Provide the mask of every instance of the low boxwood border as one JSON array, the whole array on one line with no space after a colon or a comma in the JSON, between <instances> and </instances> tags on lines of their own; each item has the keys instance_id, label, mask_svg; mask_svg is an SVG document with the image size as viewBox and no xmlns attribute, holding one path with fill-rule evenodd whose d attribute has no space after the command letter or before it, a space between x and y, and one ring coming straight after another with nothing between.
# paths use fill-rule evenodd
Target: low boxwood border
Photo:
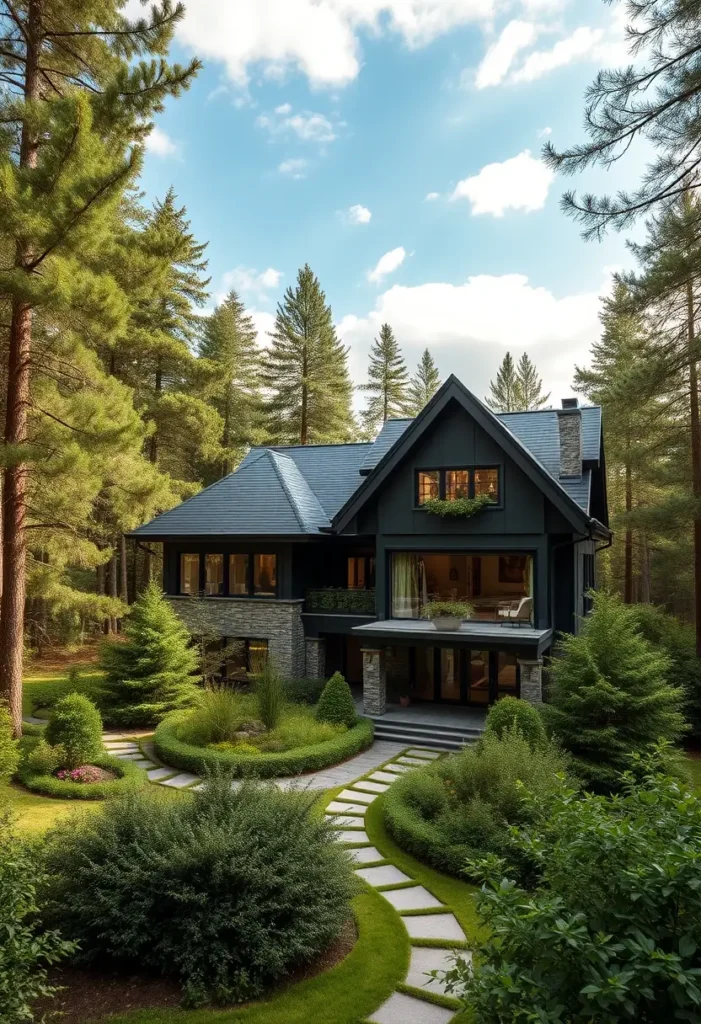
<instances>
[{"instance_id":1,"label":"low boxwood border","mask_svg":"<svg viewBox=\"0 0 701 1024\"><path fill-rule=\"evenodd\" d=\"M110 781L91 783L78 783L61 780L52 775L42 774L33 771L26 765L20 767L17 778L29 790L53 797L68 799L91 800L118 796L142 787L148 782L145 771L130 762L106 754L91 759L90 763L102 768L116 772L120 777Z\"/></svg>"},{"instance_id":2,"label":"low boxwood border","mask_svg":"<svg viewBox=\"0 0 701 1024\"><path fill-rule=\"evenodd\" d=\"M319 770L344 761L368 747L373 742L374 726L370 719L359 719L357 724L344 733L324 742L284 752L262 753L258 755L237 755L233 752L208 749L189 744L179 739L176 734L178 724L182 722L187 713L179 712L165 718L156 729L154 740L157 756L168 766L178 768L198 774L205 774L224 770L238 777L272 778Z\"/></svg>"},{"instance_id":3,"label":"low boxwood border","mask_svg":"<svg viewBox=\"0 0 701 1024\"><path fill-rule=\"evenodd\" d=\"M464 870L467 854L464 848L458 845L447 845L431 822L422 817L415 808L411 806L407 799L410 793L412 778L409 773L394 784L384 796L382 803L384 823L389 834L401 848L419 860L457 877L464 876Z\"/></svg>"}]
</instances>

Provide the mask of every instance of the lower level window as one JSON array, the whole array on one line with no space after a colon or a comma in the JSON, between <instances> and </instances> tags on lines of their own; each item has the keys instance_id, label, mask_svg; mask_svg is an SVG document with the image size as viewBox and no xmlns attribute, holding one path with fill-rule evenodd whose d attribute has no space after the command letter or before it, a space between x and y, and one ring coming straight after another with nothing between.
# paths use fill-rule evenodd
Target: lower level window
<instances>
[{"instance_id":1,"label":"lower level window","mask_svg":"<svg viewBox=\"0 0 701 1024\"><path fill-rule=\"evenodd\" d=\"M250 674L257 674L266 663L268 654L268 639L240 638L226 637L224 643L224 647L226 651L225 678L231 682L244 682L248 680Z\"/></svg>"},{"instance_id":2,"label":"lower level window","mask_svg":"<svg viewBox=\"0 0 701 1024\"><path fill-rule=\"evenodd\" d=\"M180 593L192 596L197 594L199 590L199 574L200 558L199 554L182 554L180 561Z\"/></svg>"}]
</instances>

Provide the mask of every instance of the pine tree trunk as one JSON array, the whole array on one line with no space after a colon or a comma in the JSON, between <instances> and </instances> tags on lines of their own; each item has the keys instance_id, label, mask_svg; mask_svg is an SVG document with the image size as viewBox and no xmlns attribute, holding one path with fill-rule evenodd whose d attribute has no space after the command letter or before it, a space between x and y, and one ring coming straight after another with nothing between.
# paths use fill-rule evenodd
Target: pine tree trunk
<instances>
[{"instance_id":1,"label":"pine tree trunk","mask_svg":"<svg viewBox=\"0 0 701 1024\"><path fill-rule=\"evenodd\" d=\"M96 593L102 596L106 593L105 565L102 564L96 567ZM109 631L109 619L104 619L102 623L102 630L106 635Z\"/></svg>"},{"instance_id":2,"label":"pine tree trunk","mask_svg":"<svg viewBox=\"0 0 701 1024\"><path fill-rule=\"evenodd\" d=\"M650 559L650 550L647 537L644 533L641 540L641 557L640 580L640 601L648 605L651 601L651 582Z\"/></svg>"},{"instance_id":3,"label":"pine tree trunk","mask_svg":"<svg viewBox=\"0 0 701 1024\"><path fill-rule=\"evenodd\" d=\"M154 388L157 402L161 395L162 389L162 357L159 355L157 359L155 382ZM149 459L152 464L156 464L158 457L158 442L156 429L151 436L149 450Z\"/></svg>"},{"instance_id":4,"label":"pine tree trunk","mask_svg":"<svg viewBox=\"0 0 701 1024\"><path fill-rule=\"evenodd\" d=\"M121 580L121 598L125 605L129 605L128 582L127 547L125 534L123 532L120 537L120 558Z\"/></svg>"},{"instance_id":5,"label":"pine tree trunk","mask_svg":"<svg viewBox=\"0 0 701 1024\"><path fill-rule=\"evenodd\" d=\"M690 278L687 282L687 300L690 408L691 451L692 463L692 488L696 506L694 521L694 589L696 640L696 654L701 658L701 513L699 509L701 505L701 424L699 408L698 378L696 352L695 314L692 282Z\"/></svg>"},{"instance_id":6,"label":"pine tree trunk","mask_svg":"<svg viewBox=\"0 0 701 1024\"><path fill-rule=\"evenodd\" d=\"M2 498L3 505L2 608L0 614L0 695L8 702L14 734L21 735L22 723L22 671L24 620L26 585L26 543L25 532L27 480L28 468L25 462L9 466L5 471ZM23 445L27 439L27 414L30 392L30 359L32 335L32 308L25 300L13 299L8 351L6 419L4 440L6 445ZM29 0L25 27L26 57L24 80L24 99L35 103L39 98L39 51L43 0ZM19 158L19 166L32 169L37 165L38 139L24 119ZM27 273L32 254L25 240L17 239L14 267L19 271Z\"/></svg>"},{"instance_id":7,"label":"pine tree trunk","mask_svg":"<svg viewBox=\"0 0 701 1024\"><path fill-rule=\"evenodd\" d=\"M116 547L113 546L112 555L109 564L109 573L110 597L116 601L118 598L118 569ZM111 633L118 633L118 619L114 616L110 616L109 623L109 629Z\"/></svg>"},{"instance_id":8,"label":"pine tree trunk","mask_svg":"<svg viewBox=\"0 0 701 1024\"><path fill-rule=\"evenodd\" d=\"M624 545L624 604L633 604L633 533L628 522L626 526ZM625 480L625 509L628 518L632 510L632 472L629 454L629 445L627 442L626 447Z\"/></svg>"}]
</instances>

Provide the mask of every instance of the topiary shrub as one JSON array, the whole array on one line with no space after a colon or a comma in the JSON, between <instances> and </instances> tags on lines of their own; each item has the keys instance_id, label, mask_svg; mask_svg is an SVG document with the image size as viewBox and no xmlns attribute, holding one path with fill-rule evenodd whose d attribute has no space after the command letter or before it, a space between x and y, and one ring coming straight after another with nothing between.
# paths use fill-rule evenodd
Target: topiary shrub
<instances>
[{"instance_id":1,"label":"topiary shrub","mask_svg":"<svg viewBox=\"0 0 701 1024\"><path fill-rule=\"evenodd\" d=\"M493 705L488 712L486 720L486 731L493 733L501 738L506 730L513 731L517 729L533 748L545 742L546 734L541 715L535 707L523 700L510 696L506 696Z\"/></svg>"},{"instance_id":2,"label":"topiary shrub","mask_svg":"<svg viewBox=\"0 0 701 1024\"><path fill-rule=\"evenodd\" d=\"M0 814L0 1020L5 1024L23 1024L34 1020L32 1005L36 999L52 995L56 990L48 984L47 968L74 952L74 945L63 940L57 932L44 928L36 891L46 880L36 846L26 843L16 834L9 814Z\"/></svg>"},{"instance_id":3,"label":"topiary shrub","mask_svg":"<svg viewBox=\"0 0 701 1024\"><path fill-rule=\"evenodd\" d=\"M71 693L62 698L54 708L45 730L45 740L52 746L62 746L64 753L64 762L61 767L74 768L89 762L103 753L102 738L102 722L99 711L87 697L79 693Z\"/></svg>"},{"instance_id":4,"label":"topiary shrub","mask_svg":"<svg viewBox=\"0 0 701 1024\"><path fill-rule=\"evenodd\" d=\"M186 1004L229 1003L254 998L327 949L349 916L349 901L358 889L349 856L336 841L336 831L313 810L315 795L301 792L280 792L277 787L248 784L233 792L228 777L213 778L186 800L166 801L146 794L106 804L102 813L70 826L60 825L49 838L47 852L49 921L80 942L80 959L105 958L128 965L143 965L179 979Z\"/></svg>"},{"instance_id":5,"label":"topiary shrub","mask_svg":"<svg viewBox=\"0 0 701 1024\"><path fill-rule=\"evenodd\" d=\"M168 712L191 705L195 701L198 691L194 675L197 670L197 654L192 646L189 632L155 583L151 583L132 606L122 629L126 640L104 645L101 654L101 664L106 673L104 702L106 719L123 726L156 724Z\"/></svg>"},{"instance_id":6,"label":"topiary shrub","mask_svg":"<svg viewBox=\"0 0 701 1024\"><path fill-rule=\"evenodd\" d=\"M18 767L20 760L19 744L13 737L13 723L7 704L0 703L0 782L8 780L14 775Z\"/></svg>"},{"instance_id":7,"label":"topiary shrub","mask_svg":"<svg viewBox=\"0 0 701 1024\"><path fill-rule=\"evenodd\" d=\"M357 715L354 700L348 683L340 672L336 672L326 684L316 707L316 716L318 720L338 725L345 725L350 728L357 722Z\"/></svg>"}]
</instances>

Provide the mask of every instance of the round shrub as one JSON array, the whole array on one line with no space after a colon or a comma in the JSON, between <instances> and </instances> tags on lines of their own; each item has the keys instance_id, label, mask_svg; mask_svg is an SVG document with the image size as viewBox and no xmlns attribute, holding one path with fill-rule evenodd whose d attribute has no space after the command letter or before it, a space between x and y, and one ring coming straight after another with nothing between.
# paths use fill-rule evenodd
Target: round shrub
<instances>
[{"instance_id":1,"label":"round shrub","mask_svg":"<svg viewBox=\"0 0 701 1024\"><path fill-rule=\"evenodd\" d=\"M506 696L493 705L488 712L486 720L486 731L494 734L501 738L506 730L513 731L517 729L532 747L542 744L546 738L545 730L541 716L537 709L532 705L523 700L510 696Z\"/></svg>"},{"instance_id":2,"label":"round shrub","mask_svg":"<svg viewBox=\"0 0 701 1024\"><path fill-rule=\"evenodd\" d=\"M12 720L9 710L5 704L0 703L0 782L12 777L15 773L19 764L20 758L19 744L13 737L13 729Z\"/></svg>"},{"instance_id":3,"label":"round shrub","mask_svg":"<svg viewBox=\"0 0 701 1024\"><path fill-rule=\"evenodd\" d=\"M373 723L368 719L359 719L353 727L337 734L330 739L285 751L241 752L241 744L227 746L205 747L189 742L188 713L178 713L165 718L156 730L154 739L157 756L167 765L204 775L213 772L224 771L238 777L273 778L315 771L346 760L372 744L374 732ZM255 746L254 740L247 745Z\"/></svg>"},{"instance_id":4,"label":"round shrub","mask_svg":"<svg viewBox=\"0 0 701 1024\"><path fill-rule=\"evenodd\" d=\"M519 731L505 729L501 738L490 730L476 745L400 778L384 796L383 807L387 828L399 845L417 858L451 874L463 876L466 861L492 853L504 856L513 854L509 839L509 826L533 820L538 808L558 786L557 774L566 771L566 758L555 745L547 741L533 748ZM524 799L523 786L534 799Z\"/></svg>"},{"instance_id":5,"label":"round shrub","mask_svg":"<svg viewBox=\"0 0 701 1024\"><path fill-rule=\"evenodd\" d=\"M69 693L58 701L54 708L45 730L45 737L48 744L63 747L65 754L64 767L73 768L92 761L103 752L102 741L102 721L98 710L88 697L79 693Z\"/></svg>"},{"instance_id":6,"label":"round shrub","mask_svg":"<svg viewBox=\"0 0 701 1024\"><path fill-rule=\"evenodd\" d=\"M336 672L327 682L316 707L316 717L321 721L339 725L353 726L357 720L355 705L348 683L340 672Z\"/></svg>"},{"instance_id":7,"label":"round shrub","mask_svg":"<svg viewBox=\"0 0 701 1024\"><path fill-rule=\"evenodd\" d=\"M91 759L90 764L114 773L117 777L112 780L107 780L91 783L75 782L68 779L59 779L51 772L45 772L31 768L31 751L20 766L17 777L26 788L49 796L70 799L91 800L108 798L125 794L146 786L148 779L145 771L132 763L106 754Z\"/></svg>"},{"instance_id":8,"label":"round shrub","mask_svg":"<svg viewBox=\"0 0 701 1024\"><path fill-rule=\"evenodd\" d=\"M40 775L51 775L66 763L65 749L60 745L52 746L42 737L29 751L27 757L27 766L31 772Z\"/></svg>"},{"instance_id":9,"label":"round shrub","mask_svg":"<svg viewBox=\"0 0 701 1024\"><path fill-rule=\"evenodd\" d=\"M273 786L246 784L234 793L226 776L211 779L187 800L167 801L144 794L106 804L103 812L77 825L59 826L48 842L47 861L51 880L47 895L49 923L60 925L65 935L79 941L82 960L103 957L126 964L147 966L178 979L188 1006L208 1001L223 1004L257 997L299 966L310 963L331 944L349 916L349 901L358 890L349 856L335 840L335 831L313 809L314 795L301 792L283 793Z\"/></svg>"}]
</instances>

